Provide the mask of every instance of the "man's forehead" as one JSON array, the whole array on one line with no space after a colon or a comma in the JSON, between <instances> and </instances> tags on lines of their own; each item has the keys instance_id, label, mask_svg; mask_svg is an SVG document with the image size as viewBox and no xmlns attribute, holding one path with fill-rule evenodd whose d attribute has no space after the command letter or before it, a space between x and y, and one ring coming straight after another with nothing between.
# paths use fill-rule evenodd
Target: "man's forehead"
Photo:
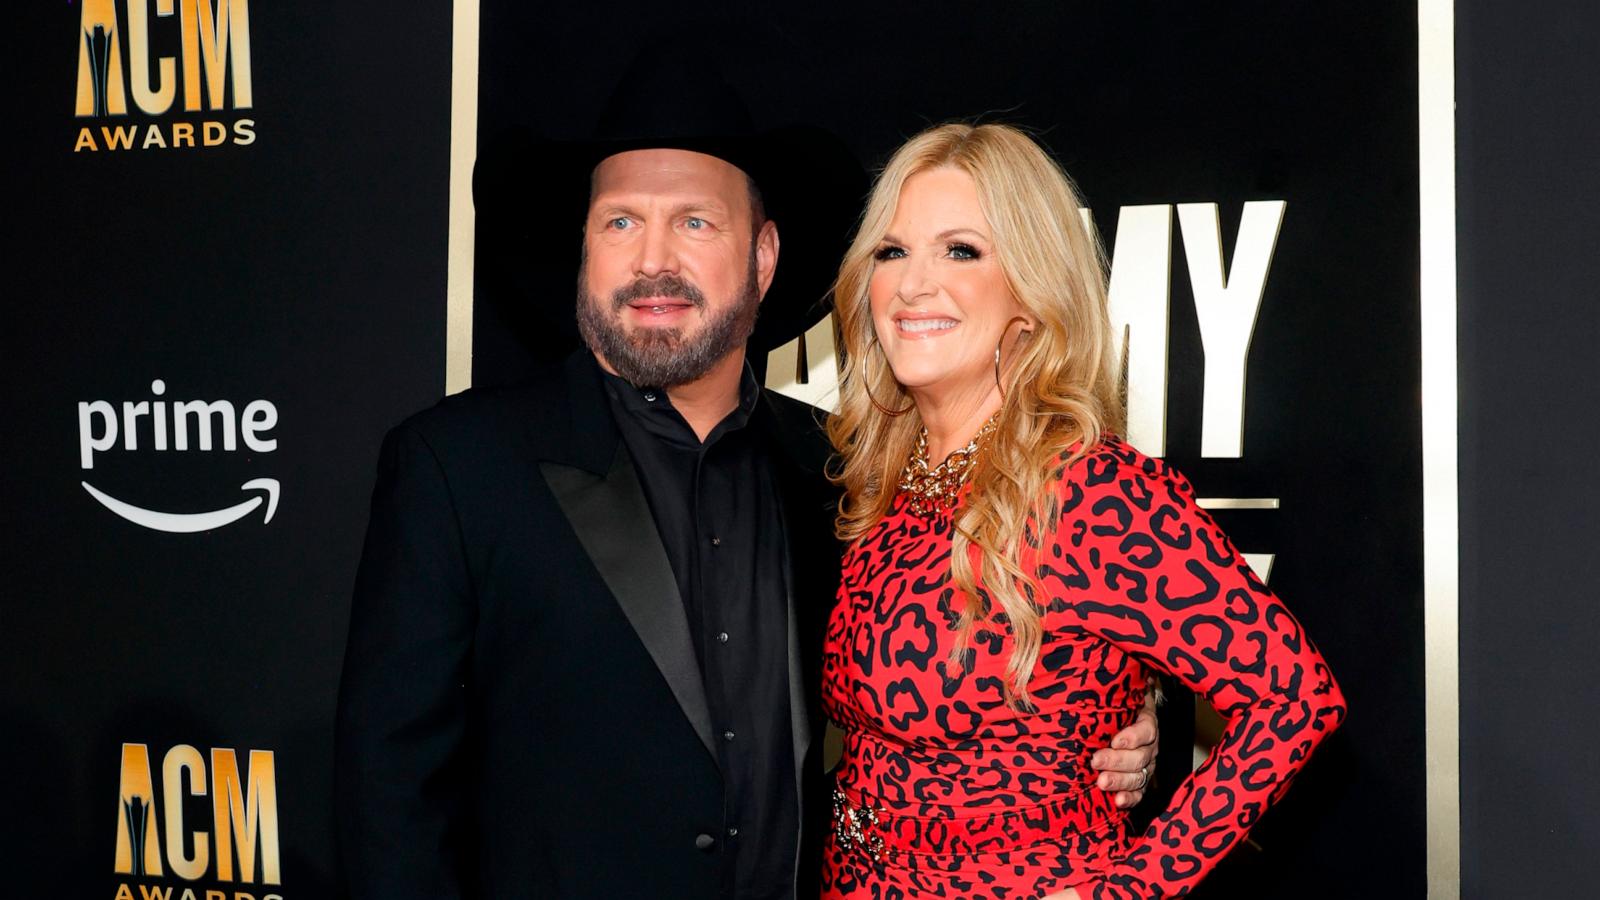
<instances>
[{"instance_id":1,"label":"man's forehead","mask_svg":"<svg viewBox=\"0 0 1600 900\"><path fill-rule=\"evenodd\" d=\"M727 161L712 155L687 150L659 148L627 151L607 157L596 166L593 176L592 192L595 199L611 194L628 195L648 194L687 197L720 197L727 194L726 200L743 194L747 180L745 172Z\"/></svg>"}]
</instances>

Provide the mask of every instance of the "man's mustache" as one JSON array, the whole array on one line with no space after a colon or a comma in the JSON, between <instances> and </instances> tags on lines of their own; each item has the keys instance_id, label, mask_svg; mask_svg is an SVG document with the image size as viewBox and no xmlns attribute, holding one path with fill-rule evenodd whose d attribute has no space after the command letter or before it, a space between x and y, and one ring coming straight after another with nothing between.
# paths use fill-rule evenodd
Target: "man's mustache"
<instances>
[{"instance_id":1,"label":"man's mustache","mask_svg":"<svg viewBox=\"0 0 1600 900\"><path fill-rule=\"evenodd\" d=\"M613 310L619 312L624 307L638 300L656 297L671 297L687 301L697 308L705 306L705 297L697 287L675 274L667 273L653 278L639 278L612 293Z\"/></svg>"}]
</instances>

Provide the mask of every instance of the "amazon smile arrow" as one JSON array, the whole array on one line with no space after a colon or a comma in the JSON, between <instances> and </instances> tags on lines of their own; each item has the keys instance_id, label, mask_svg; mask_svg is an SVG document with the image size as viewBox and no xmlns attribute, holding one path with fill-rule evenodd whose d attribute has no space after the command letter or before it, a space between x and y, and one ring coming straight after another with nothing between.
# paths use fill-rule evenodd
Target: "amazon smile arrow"
<instances>
[{"instance_id":1,"label":"amazon smile arrow","mask_svg":"<svg viewBox=\"0 0 1600 900\"><path fill-rule=\"evenodd\" d=\"M105 507L126 520L150 529L172 533L192 533L217 529L241 519L263 504L263 497L257 496L224 509L192 514L176 514L144 509L117 499L99 490L86 482L80 482L85 490ZM260 490L265 493L266 510L263 524L269 523L274 516L279 497L279 481L271 478L255 478L240 486L243 491Z\"/></svg>"}]
</instances>

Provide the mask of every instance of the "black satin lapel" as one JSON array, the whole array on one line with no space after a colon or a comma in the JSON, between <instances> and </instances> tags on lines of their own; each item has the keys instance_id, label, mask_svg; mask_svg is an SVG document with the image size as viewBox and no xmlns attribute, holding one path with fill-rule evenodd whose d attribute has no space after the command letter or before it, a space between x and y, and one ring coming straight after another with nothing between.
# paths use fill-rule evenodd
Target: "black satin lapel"
<instances>
[{"instance_id":1,"label":"black satin lapel","mask_svg":"<svg viewBox=\"0 0 1600 900\"><path fill-rule=\"evenodd\" d=\"M708 752L716 758L709 708L684 610L672 570L635 469L624 445L620 441L608 473L602 478L578 468L551 462L540 462L540 470L599 573L653 659Z\"/></svg>"},{"instance_id":2,"label":"black satin lapel","mask_svg":"<svg viewBox=\"0 0 1600 900\"><path fill-rule=\"evenodd\" d=\"M751 425L763 435L778 485L784 531L786 602L787 606L789 694L796 775L804 804L807 784L805 765L815 743L823 739L813 728L820 725L820 673L823 627L837 587L838 557L831 552L833 507L827 498L837 493L823 473L830 451L817 410L765 394L752 417Z\"/></svg>"},{"instance_id":3,"label":"black satin lapel","mask_svg":"<svg viewBox=\"0 0 1600 900\"><path fill-rule=\"evenodd\" d=\"M804 527L807 523L793 521L787 511L797 506L788 495L793 489L793 477L787 477L780 463L780 472L776 479L781 508L779 518L784 534L784 578L786 599L789 700L796 779L804 794L803 769L812 738L810 701L813 692L809 688L797 608L796 561L802 558L802 549L796 542L797 526Z\"/></svg>"}]
</instances>

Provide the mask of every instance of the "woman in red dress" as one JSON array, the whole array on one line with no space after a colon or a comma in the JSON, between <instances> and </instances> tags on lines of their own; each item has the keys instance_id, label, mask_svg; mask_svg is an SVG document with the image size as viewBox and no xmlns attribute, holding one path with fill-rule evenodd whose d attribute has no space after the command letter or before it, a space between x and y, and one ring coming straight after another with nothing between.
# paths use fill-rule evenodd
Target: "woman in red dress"
<instances>
[{"instance_id":1,"label":"woman in red dress","mask_svg":"<svg viewBox=\"0 0 1600 900\"><path fill-rule=\"evenodd\" d=\"M1117 438L1122 419L1101 253L1080 218L1078 198L1066 176L1029 137L1007 126L944 125L917 135L894 155L875 186L861 227L842 267L836 294L847 363L831 434L841 455L841 535L850 542L840 595L828 627L823 700L846 734L824 867L825 897L959 897L1057 900L1166 897L1184 895L1239 841L1346 713L1343 698L1324 660L1298 625L1201 508L1184 476ZM1229 723L1222 739L1143 835L1130 834L1124 811L1094 785L1089 755L1132 719L1151 687L1151 670L1166 671L1206 698Z\"/></svg>"}]
</instances>

